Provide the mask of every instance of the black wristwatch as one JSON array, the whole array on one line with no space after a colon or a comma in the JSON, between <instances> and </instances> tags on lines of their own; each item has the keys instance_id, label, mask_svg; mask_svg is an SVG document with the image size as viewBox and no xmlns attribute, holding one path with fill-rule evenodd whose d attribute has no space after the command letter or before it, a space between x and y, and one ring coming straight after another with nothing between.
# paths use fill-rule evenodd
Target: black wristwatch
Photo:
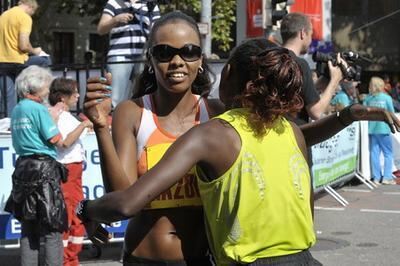
<instances>
[{"instance_id":1,"label":"black wristwatch","mask_svg":"<svg viewBox=\"0 0 400 266\"><path fill-rule=\"evenodd\" d=\"M88 203L89 200L85 199L85 200L80 201L76 208L75 212L78 218L84 223L89 221L90 220L86 215L86 207Z\"/></svg>"},{"instance_id":2,"label":"black wristwatch","mask_svg":"<svg viewBox=\"0 0 400 266\"><path fill-rule=\"evenodd\" d=\"M352 104L348 106L340 111L337 112L336 115L340 124L346 127L353 123L356 119L355 120L353 116L351 113L351 107L355 104Z\"/></svg>"}]
</instances>

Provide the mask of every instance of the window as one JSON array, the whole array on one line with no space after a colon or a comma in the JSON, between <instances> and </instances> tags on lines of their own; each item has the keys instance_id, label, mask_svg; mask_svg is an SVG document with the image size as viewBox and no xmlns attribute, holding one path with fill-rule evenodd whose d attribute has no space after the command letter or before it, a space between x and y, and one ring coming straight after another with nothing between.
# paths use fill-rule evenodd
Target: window
<instances>
[{"instance_id":1,"label":"window","mask_svg":"<svg viewBox=\"0 0 400 266\"><path fill-rule=\"evenodd\" d=\"M54 39L54 53L53 64L70 64L74 63L74 55L75 47L74 42L75 44L75 38L74 33L68 32L55 32L53 33Z\"/></svg>"},{"instance_id":2,"label":"window","mask_svg":"<svg viewBox=\"0 0 400 266\"><path fill-rule=\"evenodd\" d=\"M90 35L89 33L89 49L94 52L95 52L94 59L95 62L101 62L105 61L105 58L107 54L108 48L108 35L99 36L101 35L91 33Z\"/></svg>"}]
</instances>

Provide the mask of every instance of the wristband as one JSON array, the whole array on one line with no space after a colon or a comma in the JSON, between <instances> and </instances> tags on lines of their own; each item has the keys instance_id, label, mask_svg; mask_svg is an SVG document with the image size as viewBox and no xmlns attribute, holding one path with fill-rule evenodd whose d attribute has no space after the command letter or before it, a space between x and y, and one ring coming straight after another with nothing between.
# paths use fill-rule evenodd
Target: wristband
<instances>
[{"instance_id":1,"label":"wristband","mask_svg":"<svg viewBox=\"0 0 400 266\"><path fill-rule=\"evenodd\" d=\"M77 217L82 221L82 223L88 222L90 220L86 215L86 209L88 202L88 200L83 200L81 201L80 201L76 208L75 212Z\"/></svg>"},{"instance_id":2,"label":"wristband","mask_svg":"<svg viewBox=\"0 0 400 266\"><path fill-rule=\"evenodd\" d=\"M353 123L355 120L351 113L351 109L352 105L348 106L342 110L337 112L336 115L340 124L346 127ZM347 120L345 119L343 118L347 118Z\"/></svg>"}]
</instances>

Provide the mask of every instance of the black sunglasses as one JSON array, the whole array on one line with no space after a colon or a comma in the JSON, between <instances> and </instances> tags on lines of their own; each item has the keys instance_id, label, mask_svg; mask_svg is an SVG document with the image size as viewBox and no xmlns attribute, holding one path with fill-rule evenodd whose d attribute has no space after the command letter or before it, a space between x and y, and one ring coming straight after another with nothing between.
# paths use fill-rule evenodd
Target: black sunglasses
<instances>
[{"instance_id":1,"label":"black sunglasses","mask_svg":"<svg viewBox=\"0 0 400 266\"><path fill-rule=\"evenodd\" d=\"M167 62L171 61L171 59L177 55L178 55L184 60L188 62L192 62L200 59L202 54L202 50L201 47L191 44L187 44L180 48L175 48L171 46L164 44L159 44L161 45L156 45L150 48L149 51L150 55L160 62Z\"/></svg>"}]
</instances>

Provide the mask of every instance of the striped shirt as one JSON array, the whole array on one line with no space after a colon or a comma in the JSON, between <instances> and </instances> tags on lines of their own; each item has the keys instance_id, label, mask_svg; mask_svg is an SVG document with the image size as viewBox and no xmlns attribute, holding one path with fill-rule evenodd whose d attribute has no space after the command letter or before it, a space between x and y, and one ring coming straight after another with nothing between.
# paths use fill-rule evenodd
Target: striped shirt
<instances>
[{"instance_id":1,"label":"striped shirt","mask_svg":"<svg viewBox=\"0 0 400 266\"><path fill-rule=\"evenodd\" d=\"M107 55L108 57L117 56L125 56L126 59L130 59L142 55L143 51L151 26L155 20L160 17L159 7L156 4L152 10L148 10L150 6L143 1L132 4L130 0L124 0L124 6L120 5L121 1L109 0L106 5L103 11L103 14L107 14L113 17L123 13L132 13L135 17L127 24L125 24L112 28L110 32L110 37L109 50Z\"/></svg>"}]
</instances>

